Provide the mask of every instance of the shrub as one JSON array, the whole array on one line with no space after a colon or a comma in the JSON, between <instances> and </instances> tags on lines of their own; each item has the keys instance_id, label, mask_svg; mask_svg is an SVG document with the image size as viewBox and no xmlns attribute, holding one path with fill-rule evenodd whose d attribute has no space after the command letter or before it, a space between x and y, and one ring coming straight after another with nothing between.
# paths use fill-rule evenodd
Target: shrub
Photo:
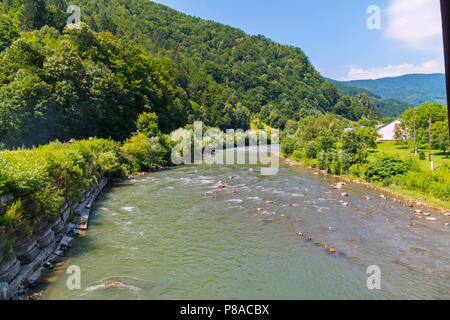
<instances>
[{"instance_id":1,"label":"shrub","mask_svg":"<svg viewBox=\"0 0 450 320\"><path fill-rule=\"evenodd\" d=\"M390 177L407 172L409 170L406 163L398 159L395 159L391 157L386 157L377 161L370 163L367 167L364 174L368 181L380 181L387 177Z\"/></svg>"},{"instance_id":2,"label":"shrub","mask_svg":"<svg viewBox=\"0 0 450 320\"><path fill-rule=\"evenodd\" d=\"M99 170L102 176L108 177L118 177L122 176L126 173L126 169L124 167L120 162L119 158L115 152L111 151L101 152L95 155L95 160Z\"/></svg>"},{"instance_id":3,"label":"shrub","mask_svg":"<svg viewBox=\"0 0 450 320\"><path fill-rule=\"evenodd\" d=\"M306 155L305 154L302 150L295 150L292 154L291 158L295 160L296 161L300 161L300 160L305 158Z\"/></svg>"},{"instance_id":4,"label":"shrub","mask_svg":"<svg viewBox=\"0 0 450 320\"><path fill-rule=\"evenodd\" d=\"M402 175L399 175L394 178L394 183L398 185L407 189L420 191L440 199L445 200L450 200L450 169L448 165L444 165L437 168L433 171L410 171Z\"/></svg>"},{"instance_id":5,"label":"shrub","mask_svg":"<svg viewBox=\"0 0 450 320\"><path fill-rule=\"evenodd\" d=\"M426 160L426 157L424 152L422 150L419 154L419 159L422 160Z\"/></svg>"},{"instance_id":6,"label":"shrub","mask_svg":"<svg viewBox=\"0 0 450 320\"><path fill-rule=\"evenodd\" d=\"M14 193L29 192L35 190L45 183L49 178L46 161L42 157L38 157L33 150L20 150L13 151L4 151L0 152L0 194L5 194L10 192Z\"/></svg>"},{"instance_id":7,"label":"shrub","mask_svg":"<svg viewBox=\"0 0 450 320\"><path fill-rule=\"evenodd\" d=\"M331 130L321 128L320 131L318 138L316 139L317 149L318 150L322 150L326 152L327 152L334 148L336 140L336 138Z\"/></svg>"},{"instance_id":8,"label":"shrub","mask_svg":"<svg viewBox=\"0 0 450 320\"><path fill-rule=\"evenodd\" d=\"M364 166L360 164L354 164L349 167L349 170L354 176L359 177L363 174L364 170Z\"/></svg>"},{"instance_id":9,"label":"shrub","mask_svg":"<svg viewBox=\"0 0 450 320\"><path fill-rule=\"evenodd\" d=\"M333 157L333 153L328 153L324 151L322 151L317 155L318 163L318 168L321 170L326 170L329 172L331 172Z\"/></svg>"},{"instance_id":10,"label":"shrub","mask_svg":"<svg viewBox=\"0 0 450 320\"><path fill-rule=\"evenodd\" d=\"M15 203L10 206L7 211L3 216L0 216L0 226L3 226L7 228L15 221L19 220L22 216L23 217L24 213L21 200L19 198Z\"/></svg>"},{"instance_id":11,"label":"shrub","mask_svg":"<svg viewBox=\"0 0 450 320\"><path fill-rule=\"evenodd\" d=\"M47 183L43 189L32 195L34 211L38 216L42 216L46 218L52 218L59 214L59 210L62 205L64 201L63 190L57 188L49 183Z\"/></svg>"},{"instance_id":12,"label":"shrub","mask_svg":"<svg viewBox=\"0 0 450 320\"><path fill-rule=\"evenodd\" d=\"M159 136L161 132L160 131L158 125L159 118L158 117L156 113L143 113L139 115L139 116L136 123L137 131L138 133L142 133L146 135L146 136L150 138L152 137Z\"/></svg>"},{"instance_id":13,"label":"shrub","mask_svg":"<svg viewBox=\"0 0 450 320\"><path fill-rule=\"evenodd\" d=\"M382 181L382 186L384 187L388 187L393 184L393 178L391 177L385 177Z\"/></svg>"},{"instance_id":14,"label":"shrub","mask_svg":"<svg viewBox=\"0 0 450 320\"><path fill-rule=\"evenodd\" d=\"M164 164L168 162L165 160L168 156L170 148L166 138L155 137L148 139L146 135L140 133L128 139L124 144L122 148L122 152L125 159L129 161L129 166L132 171L137 171L149 168L156 164ZM164 146L159 142L163 140Z\"/></svg>"},{"instance_id":15,"label":"shrub","mask_svg":"<svg viewBox=\"0 0 450 320\"><path fill-rule=\"evenodd\" d=\"M122 153L124 157L128 162L131 171L138 171L144 168L149 165L148 158L150 146L150 142L146 135L141 133L127 139L122 148Z\"/></svg>"},{"instance_id":16,"label":"shrub","mask_svg":"<svg viewBox=\"0 0 450 320\"><path fill-rule=\"evenodd\" d=\"M282 146L282 152L285 156L289 156L293 154L293 153L298 147L298 145L295 138L293 137L287 137L285 138L284 138L281 144Z\"/></svg>"},{"instance_id":17,"label":"shrub","mask_svg":"<svg viewBox=\"0 0 450 320\"><path fill-rule=\"evenodd\" d=\"M305 151L306 157L310 159L315 159L317 156L317 150L316 143L314 142L309 142L306 146Z\"/></svg>"}]
</instances>

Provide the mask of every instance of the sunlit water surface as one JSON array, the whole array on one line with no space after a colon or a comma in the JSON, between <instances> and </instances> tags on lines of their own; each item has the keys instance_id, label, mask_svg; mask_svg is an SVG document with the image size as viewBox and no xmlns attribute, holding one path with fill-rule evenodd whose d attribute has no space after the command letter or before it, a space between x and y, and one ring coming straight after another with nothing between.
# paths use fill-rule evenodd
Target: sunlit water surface
<instances>
[{"instance_id":1,"label":"sunlit water surface","mask_svg":"<svg viewBox=\"0 0 450 320\"><path fill-rule=\"evenodd\" d=\"M434 223L417 218L413 209L404 207L397 202L381 200L378 193L357 185L347 185L345 191L350 194L344 200L350 204L346 208L340 203L342 191L333 191L329 185L337 181L330 178L314 175L311 171L282 165L278 175L263 177L256 166L250 172L250 166L187 166L155 173L110 187L99 200L91 217L87 236L76 241L69 258L45 279L41 287L44 299L385 299L450 298L449 258L450 246L448 227L444 226L447 218L434 214L439 220ZM369 290L365 284L369 276L366 272L369 265L378 265L382 272L382 290ZM81 267L81 290L69 290L66 285L68 275L64 272L70 264ZM125 285L121 288L105 288L104 284L117 281ZM331 254L325 249L331 245L337 250L338 254ZM226 183L227 189L216 189L220 180Z\"/></svg>"}]
</instances>

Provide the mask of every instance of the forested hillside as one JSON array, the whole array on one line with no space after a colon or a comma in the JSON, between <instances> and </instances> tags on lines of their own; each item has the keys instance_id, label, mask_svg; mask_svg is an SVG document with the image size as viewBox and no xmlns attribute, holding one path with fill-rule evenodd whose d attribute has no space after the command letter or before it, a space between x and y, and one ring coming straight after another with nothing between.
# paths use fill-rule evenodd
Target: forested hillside
<instances>
[{"instance_id":1,"label":"forested hillside","mask_svg":"<svg viewBox=\"0 0 450 320\"><path fill-rule=\"evenodd\" d=\"M0 142L7 146L34 145L57 139L81 138L90 136L107 137L122 140L136 129L135 120L140 113L150 111L157 112L161 129L166 132L201 119L208 125L223 128L248 128L251 118L258 118L274 127L283 128L289 119L298 120L308 115L317 115L333 112L352 120L380 118L380 114L375 104L364 94L353 98L339 94L335 86L324 79L313 67L305 54L298 48L278 44L262 36L249 36L237 29L186 15L161 5L145 0L74 0L69 3L81 6L81 29L66 29L66 0L2 0L0 6Z\"/></svg>"},{"instance_id":2,"label":"forested hillside","mask_svg":"<svg viewBox=\"0 0 450 320\"><path fill-rule=\"evenodd\" d=\"M392 98L384 99L380 96L376 95L370 91L366 89L354 87L350 86L338 81L326 78L326 80L332 82L336 87L339 92L344 95L355 96L361 94L365 94L369 96L371 100L377 107L383 117L397 117L404 113L408 108L412 107L412 105Z\"/></svg>"},{"instance_id":3,"label":"forested hillside","mask_svg":"<svg viewBox=\"0 0 450 320\"><path fill-rule=\"evenodd\" d=\"M369 90L375 94L385 98L392 98L417 106L425 102L430 102L441 103L447 106L445 82L445 74L410 74L404 76L385 78L373 80L358 80L343 82L344 84L355 87Z\"/></svg>"}]
</instances>

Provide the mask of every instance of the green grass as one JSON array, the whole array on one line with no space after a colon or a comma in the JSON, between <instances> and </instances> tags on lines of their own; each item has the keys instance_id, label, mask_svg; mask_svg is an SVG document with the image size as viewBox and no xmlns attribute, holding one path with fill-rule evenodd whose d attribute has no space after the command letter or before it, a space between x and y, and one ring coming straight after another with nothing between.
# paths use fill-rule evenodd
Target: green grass
<instances>
[{"instance_id":1,"label":"green grass","mask_svg":"<svg viewBox=\"0 0 450 320\"><path fill-rule=\"evenodd\" d=\"M415 156L413 148L405 148L393 142L382 142L378 143L378 149L371 151L367 162L374 162L384 156L398 157L402 160L407 160L411 157L417 160L416 162L419 166L420 170L431 175L430 164L428 160L428 150L418 150L424 152L426 156L426 160L420 160L419 155ZM450 206L450 201L437 198L427 193L416 190L410 190L394 184L388 187L384 187L380 181L379 183L370 183L374 187L379 188L379 190L392 193L394 196L407 198L424 203L426 203L438 209L447 210ZM450 165L450 158L439 150L433 150L434 167L437 168L445 164ZM311 159L297 158L293 155L291 155L291 159L296 161L305 166L311 166L316 167L318 163L318 159ZM342 177L350 179L361 179L361 177L350 173L348 174L342 174Z\"/></svg>"},{"instance_id":2,"label":"green grass","mask_svg":"<svg viewBox=\"0 0 450 320\"><path fill-rule=\"evenodd\" d=\"M385 155L393 156L397 156L403 160L407 160L410 156L417 160L422 170L430 170L431 168L430 163L428 159L428 150L420 150L417 152L424 151L427 160L420 160L419 155L415 156L413 148L405 148L399 145L394 142L379 142L377 150L371 152L368 158L368 161L374 161L379 157ZM444 155L441 150L432 150L433 156L434 166L435 168L446 163L450 165L450 158L448 155Z\"/></svg>"}]
</instances>

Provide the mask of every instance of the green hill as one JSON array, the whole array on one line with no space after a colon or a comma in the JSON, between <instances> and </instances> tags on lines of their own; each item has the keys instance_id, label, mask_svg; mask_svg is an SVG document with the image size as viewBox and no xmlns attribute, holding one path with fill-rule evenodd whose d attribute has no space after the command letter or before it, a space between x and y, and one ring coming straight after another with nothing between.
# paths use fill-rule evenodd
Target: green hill
<instances>
[{"instance_id":1,"label":"green hill","mask_svg":"<svg viewBox=\"0 0 450 320\"><path fill-rule=\"evenodd\" d=\"M380 118L380 111L364 95L353 98L339 93L334 85L326 81L315 69L302 49L276 43L263 36L250 36L238 29L186 15L162 5L145 0L74 0L69 3L81 6L83 27L79 30L65 30L67 1L63 0L2 0L0 4L0 83L0 143L12 145L45 143L50 139L82 138L87 136L110 137L121 141L136 129L134 122L141 112L152 111L158 115L161 129L164 133L197 120L222 128L248 128L251 118L258 118L273 127L283 128L288 120L297 120L308 115L318 115L333 112L352 120Z\"/></svg>"},{"instance_id":2,"label":"green hill","mask_svg":"<svg viewBox=\"0 0 450 320\"><path fill-rule=\"evenodd\" d=\"M425 102L432 102L441 103L446 106L447 104L446 96L445 75L443 74L411 74L402 76L385 78L373 80L359 80L340 82L350 86L369 90L375 94L384 98L390 98L399 100L417 106Z\"/></svg>"},{"instance_id":3,"label":"green hill","mask_svg":"<svg viewBox=\"0 0 450 320\"><path fill-rule=\"evenodd\" d=\"M366 94L370 97L371 101L375 104L383 117L397 117L404 113L405 109L406 110L413 105L394 99L384 99L377 95L366 89L359 88L350 86L341 82L332 79L324 78L328 81L332 82L336 87L341 94L352 96L352 97L362 93Z\"/></svg>"}]
</instances>

